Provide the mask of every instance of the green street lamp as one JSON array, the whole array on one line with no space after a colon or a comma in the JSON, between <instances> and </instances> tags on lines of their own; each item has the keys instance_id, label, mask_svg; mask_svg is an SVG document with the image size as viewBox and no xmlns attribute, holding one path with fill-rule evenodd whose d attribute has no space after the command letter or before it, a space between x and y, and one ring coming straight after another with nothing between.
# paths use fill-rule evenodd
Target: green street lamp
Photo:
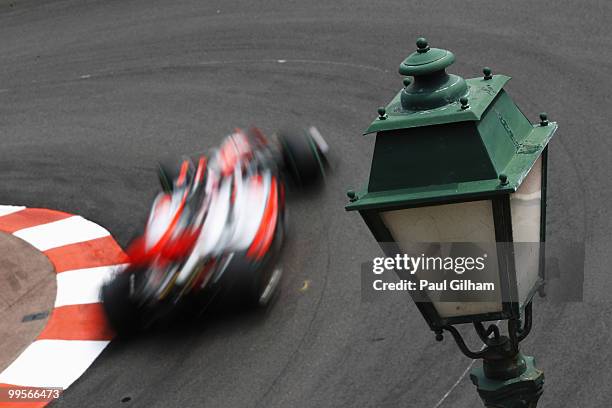
<instances>
[{"instance_id":1,"label":"green street lamp","mask_svg":"<svg viewBox=\"0 0 612 408\"><path fill-rule=\"evenodd\" d=\"M417 306L439 341L443 340L443 330L451 334L464 354L473 359L483 359L483 366L472 370L471 377L487 407L535 407L542 392L544 376L534 365L534 359L520 354L519 344L530 332L532 321L532 296L542 288L544 273L543 244L545 240L547 145L557 128L556 122L549 122L545 113L540 113L540 124L531 124L503 88L511 77L492 74L491 69L483 68L484 76L467 80L444 71L456 59L450 51L430 47L424 38L417 39L417 49L400 64L399 73L405 76L403 87L387 106L378 109L378 116L364 134L377 133L368 185L362 192L349 191L347 211L357 210L387 255L406 252L405 243L414 242L490 242L497 246L495 257L498 289L492 301L475 301L472 295L449 302L441 301L428 292L411 293ZM454 325L472 323L484 345L479 351L470 350ZM507 335L501 334L499 326L494 322L486 327L482 322L507 320ZM517 243L537 243L523 246Z\"/></svg>"}]
</instances>

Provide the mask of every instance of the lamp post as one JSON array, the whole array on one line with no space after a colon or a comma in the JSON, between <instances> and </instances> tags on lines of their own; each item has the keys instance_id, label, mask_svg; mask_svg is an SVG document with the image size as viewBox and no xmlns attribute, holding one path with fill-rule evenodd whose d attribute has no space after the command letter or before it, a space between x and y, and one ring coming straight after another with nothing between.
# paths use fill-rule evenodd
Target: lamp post
<instances>
[{"instance_id":1,"label":"lamp post","mask_svg":"<svg viewBox=\"0 0 612 408\"><path fill-rule=\"evenodd\" d=\"M377 133L368 185L362 192L349 191L347 210L358 211L378 242L392 245L381 245L388 255L406 251L405 242L490 242L496 245L497 277L498 289L492 301L476 301L468 296L449 302L441 301L422 289L413 299L438 340L442 342L444 330L450 333L463 353L471 359L483 359L483 365L472 370L470 376L486 406L508 408L535 407L543 389L544 373L535 367L534 359L520 353L519 344L530 333L532 322L532 297L543 285L546 202L547 145L557 128L557 123L549 122L545 113L540 113L540 123L531 124L503 88L510 78L504 75L493 75L491 69L483 68L483 76L466 80L445 71L456 59L450 51L430 47L425 38L418 38L416 50L400 64L399 73L405 76L403 87L387 106L378 109L378 116L364 134ZM455 325L471 323L484 345L480 350L470 350ZM503 334L498 323L485 323L492 321L507 321L507 331ZM520 247L519 243L536 243Z\"/></svg>"}]
</instances>

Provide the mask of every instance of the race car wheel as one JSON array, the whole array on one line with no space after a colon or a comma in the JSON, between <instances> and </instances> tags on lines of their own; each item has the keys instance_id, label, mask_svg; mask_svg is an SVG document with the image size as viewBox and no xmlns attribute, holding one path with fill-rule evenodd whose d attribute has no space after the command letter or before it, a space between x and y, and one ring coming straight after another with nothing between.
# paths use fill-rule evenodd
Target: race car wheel
<instances>
[{"instance_id":1,"label":"race car wheel","mask_svg":"<svg viewBox=\"0 0 612 408\"><path fill-rule=\"evenodd\" d=\"M284 240L285 230L284 212L282 212L275 228L275 234L272 244L265 255L260 259L256 261L250 258L246 252L236 253L233 257L224 276L227 287L231 294L242 306L250 308L265 307L270 304L275 295L278 291L282 270L278 262L279 257Z\"/></svg>"},{"instance_id":2,"label":"race car wheel","mask_svg":"<svg viewBox=\"0 0 612 408\"><path fill-rule=\"evenodd\" d=\"M278 140L280 144L283 158L284 166L292 182L300 187L306 187L319 184L324 178L324 173L323 156L317 145L310 134L303 132L291 131L278 132Z\"/></svg>"},{"instance_id":3,"label":"race car wheel","mask_svg":"<svg viewBox=\"0 0 612 408\"><path fill-rule=\"evenodd\" d=\"M276 226L275 236L272 244L264 258L260 269L254 273L247 290L246 296L249 303L254 306L265 307L269 304L277 292L282 274L282 267L277 263L285 237L285 222L284 213L282 213Z\"/></svg>"},{"instance_id":4,"label":"race car wheel","mask_svg":"<svg viewBox=\"0 0 612 408\"><path fill-rule=\"evenodd\" d=\"M267 278L267 283L263 287L263 291L260 292L259 298L257 301L258 305L262 307L266 307L270 302L276 292L279 283L282 275L282 267L278 266L272 269L272 273L268 279Z\"/></svg>"},{"instance_id":5,"label":"race car wheel","mask_svg":"<svg viewBox=\"0 0 612 408\"><path fill-rule=\"evenodd\" d=\"M101 297L103 304L103 308L109 323L119 336L128 336L138 331L140 326L140 315L137 307L130 298L130 288L134 286L135 272L121 271L112 280L104 284L101 289Z\"/></svg>"}]
</instances>

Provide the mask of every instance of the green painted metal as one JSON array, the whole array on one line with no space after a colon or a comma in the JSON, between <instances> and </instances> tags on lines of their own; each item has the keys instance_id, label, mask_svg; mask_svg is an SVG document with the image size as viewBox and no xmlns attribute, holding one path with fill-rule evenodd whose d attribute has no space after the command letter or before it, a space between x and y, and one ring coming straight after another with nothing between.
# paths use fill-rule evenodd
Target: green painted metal
<instances>
[{"instance_id":1,"label":"green painted metal","mask_svg":"<svg viewBox=\"0 0 612 408\"><path fill-rule=\"evenodd\" d=\"M512 78L504 75L493 75L491 80L480 78L466 79L467 95L469 102L469 109L461 109L461 104L459 100L434 109L422 110L404 110L401 103L401 95L405 92L405 88L399 91L385 109L387 115L386 119L375 119L363 134L368 134L381 131L402 129L465 121L478 121L505 84Z\"/></svg>"},{"instance_id":2,"label":"green painted metal","mask_svg":"<svg viewBox=\"0 0 612 408\"><path fill-rule=\"evenodd\" d=\"M401 63L399 69L400 74L412 76L413 82L408 79L404 81L405 88L399 93L401 110L408 112L435 109L457 101L468 94L468 88L464 79L456 75L446 74L445 69L453 63L455 58L452 52L445 50L430 47L424 38L418 38L417 43L417 50ZM379 117L382 122L386 117Z\"/></svg>"},{"instance_id":3,"label":"green painted metal","mask_svg":"<svg viewBox=\"0 0 612 408\"><path fill-rule=\"evenodd\" d=\"M414 75L413 80L405 80L406 87L398 93L387 107L379 109L379 116L365 133L376 132L376 141L368 185L364 190L355 193L346 209L355 210L387 209L391 207L407 207L431 203L473 199L515 192L556 131L558 125L544 116L539 124L531 124L503 88L511 77L491 74L491 70L485 67L483 77L465 80L445 73L444 69L454 61L453 53L430 47L424 39L418 39L417 48L400 66L400 73ZM465 82L467 91L463 96L448 88L449 81L456 85ZM444 104L431 109L423 109L422 104Z\"/></svg>"},{"instance_id":4,"label":"green painted metal","mask_svg":"<svg viewBox=\"0 0 612 408\"><path fill-rule=\"evenodd\" d=\"M370 192L388 191L396 189L420 187L490 179L497 179L497 174L493 165L488 158L488 153L479 137L473 122L462 122L428 127L426 132L421 129L412 129L384 132L377 135L368 188Z\"/></svg>"},{"instance_id":5,"label":"green painted metal","mask_svg":"<svg viewBox=\"0 0 612 408\"><path fill-rule=\"evenodd\" d=\"M535 359L532 357L519 355L524 360L525 368L523 372L518 376L505 380L497 380L488 378L485 374L483 367L479 367L473 368L470 374L470 378L473 384L477 386L478 392L486 407L491 408L535 408L539 399L543 393L544 377L544 373L535 367Z\"/></svg>"},{"instance_id":6,"label":"green painted metal","mask_svg":"<svg viewBox=\"0 0 612 408\"><path fill-rule=\"evenodd\" d=\"M480 140L486 148L480 149L475 141L461 135L459 140L467 142L462 146L458 146L452 138L459 133L451 131L458 129L450 127L445 141L433 136L429 145L421 140L433 131L429 128L419 137L411 138L411 134L397 135L393 133L378 133L368 188L363 191L355 193L355 197L345 208L350 211L355 210L395 207L407 207L442 201L464 200L506 193L515 192L556 131L558 125L551 121L547 126L530 125L531 131L526 135L519 135L521 140L509 148L504 138L510 138L510 134L505 130L501 131L497 129L493 136L479 133L480 128L476 126L471 137ZM387 143L390 137L395 137L396 143ZM500 182L499 175L505 176L505 183ZM491 109L488 114L497 115L497 111ZM434 135L442 131L434 130ZM424 180L430 180L424 186ZM391 156L397 152L395 159ZM415 167L415 161L420 167ZM484 139L488 137L497 139ZM471 147L475 148L468 152Z\"/></svg>"},{"instance_id":7,"label":"green painted metal","mask_svg":"<svg viewBox=\"0 0 612 408\"><path fill-rule=\"evenodd\" d=\"M487 197L493 194L501 194L515 191L515 189L500 185L499 180L494 180L476 181L410 188L398 189L386 191L374 192L362 191L364 192L356 192L356 199L345 207L349 211L357 210L382 209L386 210L397 207L405 208L418 205L467 200Z\"/></svg>"},{"instance_id":8,"label":"green painted metal","mask_svg":"<svg viewBox=\"0 0 612 408\"><path fill-rule=\"evenodd\" d=\"M484 77L466 80L456 75L446 73L445 69L455 61L454 54L449 51L430 47L424 38L418 38L417 49L400 64L399 73L413 78L405 78L403 82L404 86L387 106L379 109L379 116L370 126L364 134L393 130L466 121L478 121L510 78L503 75L492 76L489 68L484 69Z\"/></svg>"},{"instance_id":9,"label":"green painted metal","mask_svg":"<svg viewBox=\"0 0 612 408\"><path fill-rule=\"evenodd\" d=\"M427 40L423 38L419 38L416 42L417 46L417 50L411 54L400 64L399 71L400 74L408 76L414 76L427 75L444 69L451 65L455 60L454 54L447 50L434 48L430 48Z\"/></svg>"}]
</instances>

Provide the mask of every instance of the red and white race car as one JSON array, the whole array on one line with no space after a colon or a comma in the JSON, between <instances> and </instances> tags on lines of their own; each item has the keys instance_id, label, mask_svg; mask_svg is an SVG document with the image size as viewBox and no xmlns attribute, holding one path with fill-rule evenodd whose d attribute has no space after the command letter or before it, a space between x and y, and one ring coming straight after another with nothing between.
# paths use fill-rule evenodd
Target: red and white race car
<instances>
[{"instance_id":1,"label":"red and white race car","mask_svg":"<svg viewBox=\"0 0 612 408\"><path fill-rule=\"evenodd\" d=\"M250 305L266 306L276 291L283 270L276 263L286 233L285 194L287 186L310 187L321 184L325 174L328 146L316 128L312 127L306 132L281 132L269 138L256 128L245 131L238 129L224 140L220 148L211 155L160 164L159 173L162 190L155 199L143 234L128 246L129 266L115 275L112 280L103 285L101 295L109 322L121 334L131 333L151 326L160 321L167 321L197 304L198 309L205 308L218 293L229 290Z\"/></svg>"}]
</instances>

